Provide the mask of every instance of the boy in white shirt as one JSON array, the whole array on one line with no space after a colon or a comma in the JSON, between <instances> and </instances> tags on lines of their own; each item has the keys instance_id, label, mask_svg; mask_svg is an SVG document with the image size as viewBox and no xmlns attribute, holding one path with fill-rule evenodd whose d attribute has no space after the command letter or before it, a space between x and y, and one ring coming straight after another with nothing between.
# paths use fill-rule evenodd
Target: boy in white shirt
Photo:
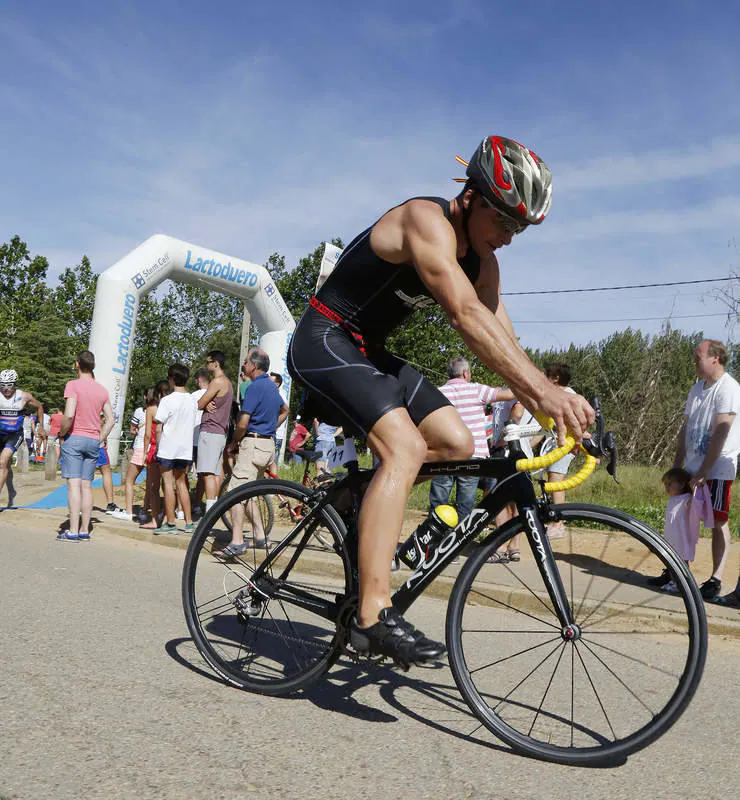
<instances>
[{"instance_id":1,"label":"boy in white shirt","mask_svg":"<svg viewBox=\"0 0 740 800\"><path fill-rule=\"evenodd\" d=\"M164 489L165 518L160 527L153 530L154 534L173 534L178 533L175 521L175 492L185 516L185 532L193 532L194 528L192 518L187 473L192 462L193 429L196 423L197 404L185 388L190 372L186 366L179 364L172 364L168 371L168 379L173 392L161 399L154 419L163 425L158 445L157 456L161 471Z\"/></svg>"}]
</instances>

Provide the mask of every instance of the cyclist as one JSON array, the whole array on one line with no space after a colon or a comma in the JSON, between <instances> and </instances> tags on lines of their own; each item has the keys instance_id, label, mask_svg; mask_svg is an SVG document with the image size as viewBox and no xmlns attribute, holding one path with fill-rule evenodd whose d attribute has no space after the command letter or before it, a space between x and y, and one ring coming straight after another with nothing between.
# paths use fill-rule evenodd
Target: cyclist
<instances>
[{"instance_id":1,"label":"cyclist","mask_svg":"<svg viewBox=\"0 0 740 800\"><path fill-rule=\"evenodd\" d=\"M6 369L0 372L0 492L5 486L13 454L23 441L23 409L27 406L35 407L41 439L45 440L47 435L43 425L43 406L31 393L17 388L18 373L13 369ZM9 506L13 505L14 491L9 496Z\"/></svg>"},{"instance_id":2,"label":"cyclist","mask_svg":"<svg viewBox=\"0 0 740 800\"><path fill-rule=\"evenodd\" d=\"M567 429L579 440L595 416L587 401L548 382L520 347L502 300L497 250L510 244L514 235L542 222L551 207L551 171L537 155L512 139L492 135L481 142L468 164L465 186L456 198L416 197L393 208L351 242L301 318L290 343L288 361L291 374L309 389L318 417L364 434L380 465L364 497L358 520L360 581L358 613L352 624L351 641L359 652L392 656L411 663L438 658L446 649L417 630L390 605L390 567L399 537L406 503L420 466L427 460L466 459L473 454L473 437L447 399L415 369L383 349L386 336L416 309L437 302L467 345L487 366L505 378L520 401L531 411L541 410L555 420L563 444Z\"/></svg>"}]
</instances>

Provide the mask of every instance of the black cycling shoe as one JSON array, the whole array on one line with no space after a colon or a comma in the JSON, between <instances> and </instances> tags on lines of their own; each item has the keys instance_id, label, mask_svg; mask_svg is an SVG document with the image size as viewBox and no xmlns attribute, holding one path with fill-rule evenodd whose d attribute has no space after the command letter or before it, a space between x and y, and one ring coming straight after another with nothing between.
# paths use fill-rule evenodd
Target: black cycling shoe
<instances>
[{"instance_id":1,"label":"black cycling shoe","mask_svg":"<svg viewBox=\"0 0 740 800\"><path fill-rule=\"evenodd\" d=\"M661 575L653 577L647 579L646 583L651 586L662 587L669 583L672 579L671 574L668 569L664 569L661 574Z\"/></svg>"},{"instance_id":2,"label":"black cycling shoe","mask_svg":"<svg viewBox=\"0 0 740 800\"><path fill-rule=\"evenodd\" d=\"M719 597L721 590L721 581L715 577L711 577L700 586L700 594L705 601L712 601Z\"/></svg>"},{"instance_id":3,"label":"black cycling shoe","mask_svg":"<svg viewBox=\"0 0 740 800\"><path fill-rule=\"evenodd\" d=\"M376 656L381 655L390 657L404 664L410 664L434 660L446 651L444 644L431 640L407 621L403 617L393 606L381 610L378 622L367 628L359 627L355 616L350 627L350 643L357 652L366 655Z\"/></svg>"}]
</instances>

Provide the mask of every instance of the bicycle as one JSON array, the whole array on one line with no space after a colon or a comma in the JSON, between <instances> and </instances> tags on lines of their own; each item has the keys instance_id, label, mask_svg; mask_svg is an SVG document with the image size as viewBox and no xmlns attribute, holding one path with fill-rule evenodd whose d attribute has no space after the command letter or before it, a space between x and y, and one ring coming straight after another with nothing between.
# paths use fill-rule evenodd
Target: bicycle
<instances>
[{"instance_id":1,"label":"bicycle","mask_svg":"<svg viewBox=\"0 0 740 800\"><path fill-rule=\"evenodd\" d=\"M299 448L294 452L301 457L305 464L301 485L312 489L324 481L333 479L328 473L311 477L310 472L310 465L323 457L322 451L305 450ZM265 537L268 538L274 524L275 516L275 506L272 497L262 497L257 501ZM303 517L303 503L291 503L291 498L277 494L278 508L287 512L292 522L298 522ZM224 476L219 489L218 499L222 498L228 491L231 476L230 472ZM332 548L332 542L318 531L313 537L322 548ZM230 511L226 509L220 519L228 531L232 532L232 525ZM278 475L267 468L263 471L266 479L279 479Z\"/></svg>"},{"instance_id":2,"label":"bicycle","mask_svg":"<svg viewBox=\"0 0 740 800\"><path fill-rule=\"evenodd\" d=\"M529 472L547 467L573 448L573 438L544 457L523 460L518 438L533 431L508 431L509 452L501 457L425 464L419 475L460 474L494 478L494 489L441 540L393 594L393 605L403 613L468 544L472 548L449 593L445 630L450 666L458 690L479 722L518 752L570 766L612 763L650 744L675 723L696 691L706 659L707 625L699 590L685 564L659 534L632 516L610 508L577 503L551 504L550 491L573 488L592 474L597 458L608 459L607 469L616 480L616 447L611 433L605 433L597 400L597 423L592 439L584 439L585 465L577 475L557 485L538 480L543 494L538 498ZM183 571L182 594L187 626L202 657L227 684L258 693L280 695L296 692L319 678L343 655L358 660L349 643L349 626L357 605L357 536L354 524L363 486L374 472L354 465L334 482L314 490L286 481L256 481L227 494L210 512L188 548ZM278 492L303 503L307 510L300 522L284 525L284 536L268 555L258 552L226 562L211 555L218 547L211 530L226 506ZM529 544L516 568L487 563L489 557L521 532ZM668 569L680 593L668 596L647 586L642 575L656 566ZM520 514L473 545L502 507L515 501ZM305 546L318 526L332 539L333 548L317 557ZM564 520L567 537L551 544L546 533L546 523Z\"/></svg>"}]
</instances>

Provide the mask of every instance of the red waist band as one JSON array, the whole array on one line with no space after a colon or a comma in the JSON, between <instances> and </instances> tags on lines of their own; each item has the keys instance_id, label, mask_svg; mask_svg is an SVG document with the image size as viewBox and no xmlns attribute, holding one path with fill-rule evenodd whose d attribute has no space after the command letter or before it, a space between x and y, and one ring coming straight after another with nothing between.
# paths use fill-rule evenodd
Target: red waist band
<instances>
[{"instance_id":1,"label":"red waist band","mask_svg":"<svg viewBox=\"0 0 740 800\"><path fill-rule=\"evenodd\" d=\"M367 345L362 336L351 329L348 322L339 315L320 301L314 296L310 296L309 305L328 319L341 325L354 339L359 344L362 354L367 356L366 349Z\"/></svg>"}]
</instances>

